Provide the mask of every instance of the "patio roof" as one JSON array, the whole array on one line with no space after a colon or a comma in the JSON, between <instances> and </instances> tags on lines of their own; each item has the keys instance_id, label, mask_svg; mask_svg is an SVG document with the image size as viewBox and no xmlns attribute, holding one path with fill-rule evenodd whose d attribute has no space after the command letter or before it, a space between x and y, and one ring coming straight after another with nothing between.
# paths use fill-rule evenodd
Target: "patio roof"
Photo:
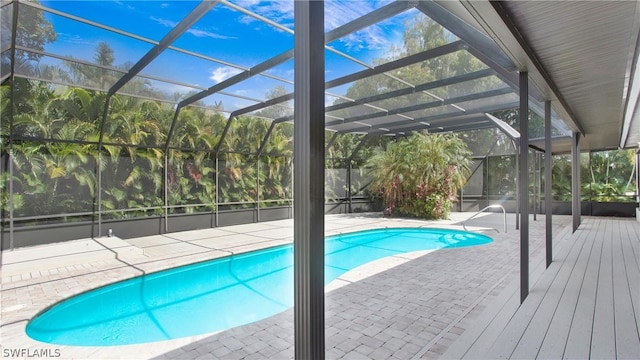
<instances>
[{"instance_id":1,"label":"patio roof","mask_svg":"<svg viewBox=\"0 0 640 360\"><path fill-rule=\"evenodd\" d=\"M640 75L637 70L638 62L640 23L640 4L636 1L608 2L561 2L512 1L502 2L476 1L448 2L437 2L491 36L519 68L528 70L531 80L547 100L551 99L560 115L576 131L582 132L584 136L583 149L608 149L637 147L640 140L640 109L638 105Z\"/></svg>"},{"instance_id":2,"label":"patio roof","mask_svg":"<svg viewBox=\"0 0 640 360\"><path fill-rule=\"evenodd\" d=\"M557 3L515 2L500 4L485 2L393 2L363 2L366 6L345 6L340 2L327 2L325 29L326 96L325 128L332 131L396 136L423 129L433 132L469 130L496 126L483 114L518 106L518 71L530 72L530 109L543 115L543 101L551 101L553 125L560 134L568 136L572 130L584 135L583 149L634 148L640 139L637 99L638 17L638 2ZM210 1L179 6L170 16L162 9L177 3L133 4L50 1L41 4L17 0L2 2L3 29L2 48L2 81L13 76L93 89L108 93L154 99L175 105L174 126L181 108L194 105L209 107L226 113L230 122L239 115L252 115L278 122L293 121L293 18L290 3L281 2L256 4L239 1ZM441 27L447 41L412 54L398 39L398 33L407 30L408 22L430 18ZM40 49L19 40L28 36L13 19L26 23L28 11L41 12L59 34L56 40ZM482 68L445 72L425 81L407 75L433 61L444 61L453 56L462 56L484 64ZM91 48L100 40L117 49L121 65L98 64ZM94 78L75 79L50 69L67 65L93 69ZM386 85L363 94L349 93L348 89L359 81ZM37 64L26 65L15 60L16 52L39 59ZM563 142L554 142L554 151L569 151ZM276 97L264 89L281 89ZM146 28L131 24L155 23ZM127 22L118 21L126 13Z\"/></svg>"}]
</instances>

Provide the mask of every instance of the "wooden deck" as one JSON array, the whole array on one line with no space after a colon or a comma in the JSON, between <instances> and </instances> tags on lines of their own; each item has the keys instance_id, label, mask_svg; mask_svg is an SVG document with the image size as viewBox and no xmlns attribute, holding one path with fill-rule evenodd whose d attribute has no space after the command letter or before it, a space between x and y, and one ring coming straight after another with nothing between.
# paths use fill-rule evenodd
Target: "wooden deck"
<instances>
[{"instance_id":1,"label":"wooden deck","mask_svg":"<svg viewBox=\"0 0 640 360\"><path fill-rule=\"evenodd\" d=\"M580 228L573 234L567 233L554 240L554 263L546 270L539 268L532 271L530 293L525 302L519 306L519 284L514 283L504 290L499 300L490 305L447 351L442 358L459 359L463 358L518 359L538 358L543 359L640 359L640 224L633 219L599 218L584 218Z\"/></svg>"}]
</instances>

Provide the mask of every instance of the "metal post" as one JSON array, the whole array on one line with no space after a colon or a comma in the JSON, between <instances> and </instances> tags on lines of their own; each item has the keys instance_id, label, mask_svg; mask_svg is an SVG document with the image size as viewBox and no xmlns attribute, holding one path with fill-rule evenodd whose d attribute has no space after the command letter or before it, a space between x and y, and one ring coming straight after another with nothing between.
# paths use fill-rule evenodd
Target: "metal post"
<instances>
[{"instance_id":1,"label":"metal post","mask_svg":"<svg viewBox=\"0 0 640 360\"><path fill-rule=\"evenodd\" d=\"M534 189L533 198L533 220L537 222L537 203L538 197L537 199L538 191L537 193L538 183L538 178L539 174L538 169L538 156L537 152L534 152L533 165L534 169L535 169L533 173L534 176L533 181L533 191Z\"/></svg>"},{"instance_id":2,"label":"metal post","mask_svg":"<svg viewBox=\"0 0 640 360\"><path fill-rule=\"evenodd\" d=\"M257 222L260 222L260 159L258 156L256 159L256 175L257 173L256 180L256 214Z\"/></svg>"},{"instance_id":3,"label":"metal post","mask_svg":"<svg viewBox=\"0 0 640 360\"><path fill-rule=\"evenodd\" d=\"M215 206L215 221L214 226L217 227L219 226L219 172L219 157L217 153L215 155L215 185L216 189Z\"/></svg>"},{"instance_id":4,"label":"metal post","mask_svg":"<svg viewBox=\"0 0 640 360\"><path fill-rule=\"evenodd\" d=\"M520 229L520 211L521 207L520 194L520 183L521 179L520 170L520 159L521 155L520 146L520 140L516 144L516 153L515 157L516 167L516 190L515 188L516 196L516 210L515 229L518 230Z\"/></svg>"},{"instance_id":5,"label":"metal post","mask_svg":"<svg viewBox=\"0 0 640 360\"><path fill-rule=\"evenodd\" d=\"M9 174L8 194L9 210L9 234L10 250L14 249L14 194L14 168L13 164L14 150L14 142L13 138L14 134L14 119L15 107L14 103L15 95L15 79L16 45L17 31L19 19L19 3L14 1L12 12L13 19L11 33L12 33L11 40L11 83L10 90L11 96L9 126L9 156L8 160Z\"/></svg>"},{"instance_id":6,"label":"metal post","mask_svg":"<svg viewBox=\"0 0 640 360\"><path fill-rule=\"evenodd\" d=\"M294 307L295 359L325 359L324 304L324 124L325 100L324 63L324 1L294 1L294 21L295 25L294 46L295 52L294 59L294 112L295 116L294 137Z\"/></svg>"},{"instance_id":7,"label":"metal post","mask_svg":"<svg viewBox=\"0 0 640 360\"><path fill-rule=\"evenodd\" d=\"M293 218L293 211L294 203L293 198L294 176L295 178L294 169L294 161L292 157L290 160L291 167L292 169L290 178L291 190L289 191L292 191L291 196L292 202L291 200L290 207L290 213L289 211L290 218ZM324 177L324 172L323 175Z\"/></svg>"},{"instance_id":8,"label":"metal post","mask_svg":"<svg viewBox=\"0 0 640 360\"><path fill-rule=\"evenodd\" d=\"M166 150L164 153L164 209L164 217L165 221L164 228L165 233L169 233L168 226L168 189L169 185L168 180L168 154Z\"/></svg>"},{"instance_id":9,"label":"metal post","mask_svg":"<svg viewBox=\"0 0 640 360\"><path fill-rule=\"evenodd\" d=\"M521 304L525 300L528 295L529 289L529 219L528 196L528 111L528 72L521 72L519 77L520 81L520 104L519 108L520 130L520 195L519 199L520 207L520 223L521 227L520 232L520 284Z\"/></svg>"},{"instance_id":10,"label":"metal post","mask_svg":"<svg viewBox=\"0 0 640 360\"><path fill-rule=\"evenodd\" d=\"M351 176L352 168L352 163L351 159L348 159L347 170L347 191L348 209L348 213L352 213L352 194L351 185L352 180Z\"/></svg>"},{"instance_id":11,"label":"metal post","mask_svg":"<svg viewBox=\"0 0 640 360\"><path fill-rule=\"evenodd\" d=\"M101 237L102 217L102 168L101 168L103 153L102 146L98 146L97 150L98 152L97 176L97 204L98 226L98 230L97 237Z\"/></svg>"},{"instance_id":12,"label":"metal post","mask_svg":"<svg viewBox=\"0 0 640 360\"><path fill-rule=\"evenodd\" d=\"M573 222L572 231L575 232L578 228L581 222L581 200L580 177L580 133L576 132L573 132L572 137L572 146L571 150L572 162L572 212Z\"/></svg>"},{"instance_id":13,"label":"metal post","mask_svg":"<svg viewBox=\"0 0 640 360\"><path fill-rule=\"evenodd\" d=\"M14 250L14 213L13 190L13 178L14 174L13 157L13 145L10 141L9 158L9 192L8 196L9 204L9 230L10 250ZM13 111L13 105L12 107L12 113ZM13 88L13 82L12 85Z\"/></svg>"},{"instance_id":14,"label":"metal post","mask_svg":"<svg viewBox=\"0 0 640 360\"><path fill-rule=\"evenodd\" d=\"M635 201L640 203L640 143L639 145L639 149L637 149L635 155L636 153L636 197ZM639 220L640 220L640 219L636 219Z\"/></svg>"},{"instance_id":15,"label":"metal post","mask_svg":"<svg viewBox=\"0 0 640 360\"><path fill-rule=\"evenodd\" d=\"M98 142L97 150L99 159L97 169L97 182L98 186L97 191L97 201L98 223L98 232L97 236L100 237L102 234L101 227L102 229L102 170L100 164L102 164L102 156L103 148L104 132L109 111L110 107L110 100L113 94L108 93L105 100L105 103L101 120L99 137Z\"/></svg>"},{"instance_id":16,"label":"metal post","mask_svg":"<svg viewBox=\"0 0 640 360\"><path fill-rule=\"evenodd\" d=\"M593 181L589 181L589 215L591 215L592 204L593 198ZM592 159L593 153L590 149L588 153L589 155L589 162L587 168L592 169L592 165L591 161ZM582 198L582 193L580 193L580 198ZM582 207L580 212L581 214L582 212ZM582 202L582 199L580 199L580 202ZM582 191L582 187L580 190Z\"/></svg>"},{"instance_id":17,"label":"metal post","mask_svg":"<svg viewBox=\"0 0 640 360\"><path fill-rule=\"evenodd\" d=\"M552 233L552 160L551 137L551 102L546 100L545 105L545 210L546 246L546 266L549 267L552 261L552 248L553 244Z\"/></svg>"},{"instance_id":18,"label":"metal post","mask_svg":"<svg viewBox=\"0 0 640 360\"><path fill-rule=\"evenodd\" d=\"M541 214L542 206L542 186L543 175L542 171L543 161L543 152L536 152L537 156L537 180L536 193L537 191L536 213Z\"/></svg>"},{"instance_id":19,"label":"metal post","mask_svg":"<svg viewBox=\"0 0 640 360\"><path fill-rule=\"evenodd\" d=\"M489 206L490 204L490 199L489 172L489 156L487 155L483 160L484 165L484 169L483 173L486 175L485 178L484 185L486 202L485 206Z\"/></svg>"}]
</instances>

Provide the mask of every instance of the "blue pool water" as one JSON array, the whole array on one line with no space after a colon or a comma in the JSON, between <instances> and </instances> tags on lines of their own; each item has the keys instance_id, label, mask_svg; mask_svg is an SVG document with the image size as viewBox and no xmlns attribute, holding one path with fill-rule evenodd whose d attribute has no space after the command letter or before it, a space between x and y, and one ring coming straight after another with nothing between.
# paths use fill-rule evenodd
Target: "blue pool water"
<instances>
[{"instance_id":1,"label":"blue pool water","mask_svg":"<svg viewBox=\"0 0 640 360\"><path fill-rule=\"evenodd\" d=\"M104 346L152 342L220 331L260 320L288 309L293 306L293 249L291 244L232 256L180 267L138 277L98 288L62 301L37 316L28 323L26 330L29 337L43 342L63 345ZM395 228L363 231L328 237L325 244L325 285L351 269L380 258L413 251L478 245L492 242L489 237L474 233L437 229Z\"/></svg>"}]
</instances>

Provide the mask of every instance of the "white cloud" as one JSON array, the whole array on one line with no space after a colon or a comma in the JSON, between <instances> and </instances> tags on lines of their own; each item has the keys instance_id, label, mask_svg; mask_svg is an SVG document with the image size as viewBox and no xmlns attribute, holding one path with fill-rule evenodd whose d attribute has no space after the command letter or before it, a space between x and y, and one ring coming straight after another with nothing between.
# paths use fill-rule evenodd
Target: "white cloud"
<instances>
[{"instance_id":1,"label":"white cloud","mask_svg":"<svg viewBox=\"0 0 640 360\"><path fill-rule=\"evenodd\" d=\"M370 12L390 2L390 0L372 1L357 1L347 0L345 1L335 1L325 2L325 31L329 31L334 29ZM294 0L287 0L264 2L260 2L253 0L240 0L238 4L258 14L283 25L293 29ZM362 50L378 50L386 47L386 40L388 36L385 32L385 28L379 24L366 28L337 40L343 44L349 50L357 51ZM240 18L240 22L247 24L255 21L255 19L249 16L244 16Z\"/></svg>"},{"instance_id":2,"label":"white cloud","mask_svg":"<svg viewBox=\"0 0 640 360\"><path fill-rule=\"evenodd\" d=\"M245 24L249 24L258 20L253 17L248 15L243 15L239 17L239 23Z\"/></svg>"},{"instance_id":3,"label":"white cloud","mask_svg":"<svg viewBox=\"0 0 640 360\"><path fill-rule=\"evenodd\" d=\"M236 39L233 37L222 35L209 31L195 28L191 28L185 32L200 38L207 37L217 39ZM177 24L177 22L165 19L155 17L151 16L150 19L166 27L175 27Z\"/></svg>"},{"instance_id":4,"label":"white cloud","mask_svg":"<svg viewBox=\"0 0 640 360\"><path fill-rule=\"evenodd\" d=\"M237 4L257 14L282 25L289 28L293 29L294 0L280 0L267 2L250 0L241 0ZM240 16L240 22L244 24L248 24L257 20L250 16Z\"/></svg>"},{"instance_id":5,"label":"white cloud","mask_svg":"<svg viewBox=\"0 0 640 360\"><path fill-rule=\"evenodd\" d=\"M325 8L325 31L332 30L372 11L379 6L374 6L373 2L359 1L347 1L343 2L327 2ZM348 35L343 37L338 40L345 45L348 49L356 51L364 49L371 50L383 49L386 46L388 35L381 24L377 24Z\"/></svg>"},{"instance_id":6,"label":"white cloud","mask_svg":"<svg viewBox=\"0 0 640 360\"><path fill-rule=\"evenodd\" d=\"M198 37L206 37L220 39L235 39L235 37L226 36L215 33L209 31L197 29L190 29L186 32Z\"/></svg>"},{"instance_id":7,"label":"white cloud","mask_svg":"<svg viewBox=\"0 0 640 360\"><path fill-rule=\"evenodd\" d=\"M238 0L234 2L241 7L247 8L251 7L259 3L260 3L261 0Z\"/></svg>"},{"instance_id":8,"label":"white cloud","mask_svg":"<svg viewBox=\"0 0 640 360\"><path fill-rule=\"evenodd\" d=\"M134 7L127 2L119 1L115 1L114 3L121 6L125 6L127 9L131 10L135 10L135 7Z\"/></svg>"},{"instance_id":9,"label":"white cloud","mask_svg":"<svg viewBox=\"0 0 640 360\"><path fill-rule=\"evenodd\" d=\"M177 24L177 22L165 19L159 18L158 18L151 16L150 19L166 27L175 27Z\"/></svg>"},{"instance_id":10,"label":"white cloud","mask_svg":"<svg viewBox=\"0 0 640 360\"><path fill-rule=\"evenodd\" d=\"M163 3L159 6L164 9L169 7L169 4L167 3Z\"/></svg>"},{"instance_id":11,"label":"white cloud","mask_svg":"<svg viewBox=\"0 0 640 360\"><path fill-rule=\"evenodd\" d=\"M255 3L254 6L251 6L252 10L258 14L275 21L279 22L288 21L293 22L294 6L294 0L282 0L284 1L261 2Z\"/></svg>"},{"instance_id":12,"label":"white cloud","mask_svg":"<svg viewBox=\"0 0 640 360\"><path fill-rule=\"evenodd\" d=\"M228 67L218 67L212 71L212 75L209 78L217 83L219 83L227 79L236 74L240 73L240 70L234 68Z\"/></svg>"},{"instance_id":13,"label":"white cloud","mask_svg":"<svg viewBox=\"0 0 640 360\"><path fill-rule=\"evenodd\" d=\"M59 43L70 43L78 45L87 45L93 47L97 46L97 42L88 40L84 38L77 34L65 33L61 32L57 34Z\"/></svg>"}]
</instances>

